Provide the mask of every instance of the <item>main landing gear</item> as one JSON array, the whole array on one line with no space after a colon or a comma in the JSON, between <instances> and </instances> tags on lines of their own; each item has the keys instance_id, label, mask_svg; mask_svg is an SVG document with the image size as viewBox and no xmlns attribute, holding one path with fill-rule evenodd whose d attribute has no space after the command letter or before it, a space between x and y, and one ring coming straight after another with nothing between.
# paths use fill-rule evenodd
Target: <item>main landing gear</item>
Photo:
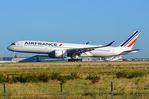
<instances>
[{"instance_id":1,"label":"main landing gear","mask_svg":"<svg viewBox=\"0 0 149 99\"><path fill-rule=\"evenodd\" d=\"M82 58L81 60L80 55L72 55L70 59L68 59L68 62L82 62Z\"/></svg>"}]
</instances>

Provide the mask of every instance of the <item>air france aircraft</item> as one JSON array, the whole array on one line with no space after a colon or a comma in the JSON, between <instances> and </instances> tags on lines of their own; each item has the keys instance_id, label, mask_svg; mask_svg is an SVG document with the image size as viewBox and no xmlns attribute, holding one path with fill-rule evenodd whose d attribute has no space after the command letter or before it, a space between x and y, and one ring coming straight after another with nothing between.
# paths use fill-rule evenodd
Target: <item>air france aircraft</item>
<instances>
[{"instance_id":1,"label":"air france aircraft","mask_svg":"<svg viewBox=\"0 0 149 99\"><path fill-rule=\"evenodd\" d=\"M8 48L8 50L15 52L30 53L47 54L51 58L69 58L68 62L69 61L79 61L83 60L79 57L115 57L139 51L139 49L133 49L133 47L138 38L138 37L140 33L137 31L135 31L126 41L122 42L119 46L115 47L111 46L112 45L114 41L106 45L89 45L88 43L86 44L82 44L64 43L55 42L37 41L27 41L29 40L21 41L17 41L11 44Z\"/></svg>"}]
</instances>

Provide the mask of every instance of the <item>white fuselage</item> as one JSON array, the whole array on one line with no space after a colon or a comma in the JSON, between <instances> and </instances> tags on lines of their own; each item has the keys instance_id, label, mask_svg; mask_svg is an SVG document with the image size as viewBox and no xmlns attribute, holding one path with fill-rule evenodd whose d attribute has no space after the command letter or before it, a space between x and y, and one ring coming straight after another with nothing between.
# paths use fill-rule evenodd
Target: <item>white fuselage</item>
<instances>
[{"instance_id":1,"label":"white fuselage","mask_svg":"<svg viewBox=\"0 0 149 99\"><path fill-rule=\"evenodd\" d=\"M17 52L32 53L48 54L51 53L52 51L59 50L67 50L75 48L80 48L95 47L100 45L92 45L80 44L64 43L53 42L37 41L18 41L12 44L8 47L9 50ZM125 51L130 50L130 48L126 47L114 47L108 46L110 47L97 48L91 51L87 51L87 52L81 54L82 57L107 57L120 55L121 53Z\"/></svg>"}]
</instances>

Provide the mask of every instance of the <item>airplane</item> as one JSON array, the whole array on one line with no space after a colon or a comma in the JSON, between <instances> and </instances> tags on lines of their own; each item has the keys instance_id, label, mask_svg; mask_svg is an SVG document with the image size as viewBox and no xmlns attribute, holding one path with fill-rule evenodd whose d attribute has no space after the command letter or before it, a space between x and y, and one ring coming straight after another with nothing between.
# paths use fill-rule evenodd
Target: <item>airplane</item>
<instances>
[{"instance_id":1,"label":"airplane","mask_svg":"<svg viewBox=\"0 0 149 99\"><path fill-rule=\"evenodd\" d=\"M66 43L55 42L37 41L31 41L27 40L21 41L17 41L8 46L8 48L7 49L14 52L29 53L47 54L48 54L48 57L53 58L69 58L68 61L82 61L81 57L118 57L122 55L124 55L130 53L138 52L140 50L138 49L133 49L133 47L137 40L140 33L139 31L135 31L128 39L123 42L118 46L117 47L111 46L114 42L115 41L113 41L106 45L90 45L88 41L86 44L82 44Z\"/></svg>"}]
</instances>

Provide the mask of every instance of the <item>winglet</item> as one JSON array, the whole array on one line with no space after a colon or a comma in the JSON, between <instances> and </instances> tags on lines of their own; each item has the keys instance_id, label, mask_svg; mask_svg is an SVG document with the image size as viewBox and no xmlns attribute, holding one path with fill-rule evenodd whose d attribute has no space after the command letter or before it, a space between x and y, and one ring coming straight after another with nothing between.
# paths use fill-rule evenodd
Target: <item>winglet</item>
<instances>
[{"instance_id":1,"label":"winglet","mask_svg":"<svg viewBox=\"0 0 149 99\"><path fill-rule=\"evenodd\" d=\"M105 46L110 46L116 41L113 41L108 44Z\"/></svg>"}]
</instances>

